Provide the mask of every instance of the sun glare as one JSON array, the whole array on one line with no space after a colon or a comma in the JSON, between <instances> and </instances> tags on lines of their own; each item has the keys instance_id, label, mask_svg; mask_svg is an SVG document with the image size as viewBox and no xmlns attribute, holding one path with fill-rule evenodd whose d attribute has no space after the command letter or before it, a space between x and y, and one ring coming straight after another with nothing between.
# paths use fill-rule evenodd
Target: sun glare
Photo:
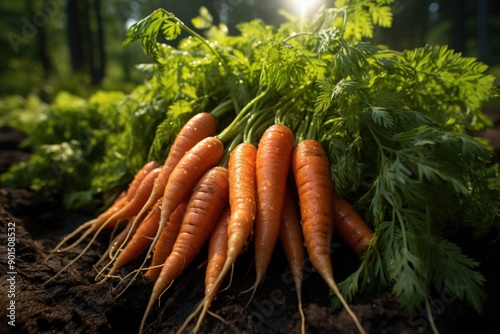
<instances>
[{"instance_id":1,"label":"sun glare","mask_svg":"<svg viewBox=\"0 0 500 334\"><path fill-rule=\"evenodd\" d=\"M321 0L290 0L294 12L302 17L309 15L320 6L323 1Z\"/></svg>"}]
</instances>

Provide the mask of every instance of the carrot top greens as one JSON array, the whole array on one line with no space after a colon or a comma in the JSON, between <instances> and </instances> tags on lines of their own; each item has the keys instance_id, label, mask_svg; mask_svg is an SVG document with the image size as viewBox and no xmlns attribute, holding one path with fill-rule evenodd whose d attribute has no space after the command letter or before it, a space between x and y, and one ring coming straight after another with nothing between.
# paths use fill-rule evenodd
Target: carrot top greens
<instances>
[{"instance_id":1,"label":"carrot top greens","mask_svg":"<svg viewBox=\"0 0 500 334\"><path fill-rule=\"evenodd\" d=\"M412 311L423 305L434 291L445 291L467 301L479 312L484 297L481 288L485 279L477 269L478 263L466 256L450 237L457 231L471 231L477 236L491 232L498 233L500 205L500 182L497 165L492 164L492 150L485 141L472 136L473 132L492 125L481 111L482 104L497 94L494 78L486 73L487 66L472 58L464 57L445 46L426 46L413 50L396 51L370 42L375 26L390 27L392 18L390 0L337 0L333 8L322 8L311 18L297 18L285 12L286 22L276 28L257 20L238 24L239 35L231 36L223 24L214 26L207 10L202 7L192 29L167 10L159 9L130 28L124 45L138 41L154 62L140 67L151 76L128 95L99 92L88 100L68 105L60 101L44 107L36 119L25 123L11 115L9 120L28 131L38 122L46 122L29 133L28 142L35 150L31 161L13 168L1 178L2 184L18 185L27 183L40 189L59 191L64 195L69 208L81 207L101 197L121 191L141 165L150 160L163 161L179 129L195 113L210 111L218 119L220 132L227 151L244 140L255 144L266 127L275 123L285 124L293 131L297 142L307 138L319 140L327 150L336 189L340 196L349 199L374 230L374 238L358 269L338 285L348 300L356 295L390 287L405 308ZM179 39L177 47L160 43L159 37L171 41Z\"/></svg>"}]
</instances>

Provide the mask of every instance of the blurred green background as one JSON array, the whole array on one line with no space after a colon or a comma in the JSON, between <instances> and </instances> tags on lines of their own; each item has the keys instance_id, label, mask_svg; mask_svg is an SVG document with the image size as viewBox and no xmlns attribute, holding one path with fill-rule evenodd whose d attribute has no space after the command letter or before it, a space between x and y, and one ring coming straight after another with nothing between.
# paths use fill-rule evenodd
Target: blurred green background
<instances>
[{"instance_id":1,"label":"blurred green background","mask_svg":"<svg viewBox=\"0 0 500 334\"><path fill-rule=\"evenodd\" d=\"M163 0L11 0L0 2L0 83L0 97L9 95L36 96L49 103L60 90L86 97L97 89L129 91L137 84L144 80L144 74L135 68L136 64L150 61L143 53L138 43L122 48L128 26L160 7L172 12L186 23L196 16L201 5L207 7L212 14L216 23L226 23L231 33L235 33L235 25L240 22L258 18L269 24L277 25L282 21L277 9L284 9L298 15L300 0L191 0L185 1ZM500 2L491 0L396 0L392 4L394 19L392 28L377 30L374 38L375 42L385 44L396 50L418 47L427 44L446 44L467 56L472 56L489 65L491 74L500 77ZM331 4L331 1L302 0L302 3Z\"/></svg>"}]
</instances>

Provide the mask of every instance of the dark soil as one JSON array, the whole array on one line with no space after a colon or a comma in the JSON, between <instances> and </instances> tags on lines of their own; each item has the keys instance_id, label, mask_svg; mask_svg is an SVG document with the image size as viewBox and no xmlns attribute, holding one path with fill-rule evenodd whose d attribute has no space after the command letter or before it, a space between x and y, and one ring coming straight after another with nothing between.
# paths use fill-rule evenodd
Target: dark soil
<instances>
[{"instance_id":1,"label":"dark soil","mask_svg":"<svg viewBox=\"0 0 500 334\"><path fill-rule=\"evenodd\" d=\"M0 188L0 247L2 272L0 306L1 311L0 333L136 333L152 287L152 282L140 276L134 281L113 279L96 285L93 266L105 249L110 237L109 233L101 235L86 254L54 280L43 285L83 249L83 244L69 252L55 254L45 261L47 254L63 236L91 217L64 211L58 198L43 196L30 190ZM286 259L278 248L265 280L248 308L243 308L250 295L240 293L253 284L252 250L250 249L238 259L231 288L221 293L210 309L225 319L224 323L208 314L202 325L201 333L300 333L300 321L294 288L287 271ZM497 333L500 326L500 275L498 263L500 252L499 243L489 240L473 240L466 237L458 241L465 253L482 263L480 269L486 278L485 291L487 298L484 312L479 316L468 305L442 293L435 293L433 313L436 325L441 333ZM204 281L203 255L194 262L161 298L160 304L155 306L148 319L148 333L174 333L202 297ZM379 295L367 297L352 302L351 307L368 333L432 333L425 309L410 314L402 310L390 292L382 291ZM303 294L307 333L357 333L356 328L345 311L331 309L329 290L318 274L306 267ZM24 135L9 128L0 128L0 175L12 164L27 159L30 152L19 150L17 145ZM338 280L342 279L357 267L357 259L339 242L334 261ZM15 263L9 269L8 250L7 228L15 226ZM123 276L134 267L135 263L120 272ZM15 302L15 311L8 310L12 303ZM14 318L15 327L8 324ZM496 133L488 134L495 138Z\"/></svg>"}]
</instances>

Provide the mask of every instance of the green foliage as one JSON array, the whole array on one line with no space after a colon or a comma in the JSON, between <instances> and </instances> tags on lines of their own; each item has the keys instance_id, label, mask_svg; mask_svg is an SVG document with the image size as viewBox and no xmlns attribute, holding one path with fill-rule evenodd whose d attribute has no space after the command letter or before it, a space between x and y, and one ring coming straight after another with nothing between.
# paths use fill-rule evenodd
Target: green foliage
<instances>
[{"instance_id":1,"label":"green foliage","mask_svg":"<svg viewBox=\"0 0 500 334\"><path fill-rule=\"evenodd\" d=\"M320 140L328 152L337 193L353 202L375 232L374 239L359 268L339 285L348 298L390 287L407 310L417 309L435 291L448 290L480 311L483 298L481 289L484 279L477 270L478 264L464 254L449 238L456 230L471 231L476 235L498 233L500 181L497 166L491 165L492 149L470 133L488 126L489 122L481 112L481 104L497 94L493 77L486 74L486 66L471 58L465 58L443 46L430 46L398 52L372 44L369 39L376 25L386 27L391 24L390 1L336 1L335 8L322 8L311 20L300 20L285 12L287 21L277 28L256 20L239 24L238 36L229 36L224 25L214 27L205 8L194 21L197 27L204 30L205 37L190 29L172 13L159 9L130 28L125 45L138 40L155 63L142 67L152 76L128 95L99 92L87 101L63 94L51 105L43 108L25 127L32 129L35 120L45 123L41 129L30 132L28 143L34 147L35 154L30 162L16 167L1 178L13 184L28 183L37 188L45 187L62 192L71 207L83 205L98 194L115 194L124 188L136 170L148 160L163 161L179 129L190 116L201 111L210 111L218 118L220 134L228 150L244 138L256 142L267 125L279 121L293 129L297 141L307 138ZM175 39L182 32L187 33L175 47L162 44L158 38ZM62 178L52 171L55 163Z\"/></svg>"},{"instance_id":2,"label":"green foliage","mask_svg":"<svg viewBox=\"0 0 500 334\"><path fill-rule=\"evenodd\" d=\"M360 41L364 38L372 38L373 36L374 26L386 27L390 27L392 22L392 11L389 5L393 2L393 0L383 1L361 0L337 0L335 3L335 7L346 11L347 19L344 23L344 38L353 41Z\"/></svg>"},{"instance_id":3,"label":"green foliage","mask_svg":"<svg viewBox=\"0 0 500 334\"><path fill-rule=\"evenodd\" d=\"M0 126L8 125L18 129L26 133L29 133L39 125L44 115L47 105L38 98L38 97L31 95L25 98L17 95L12 95L0 99Z\"/></svg>"},{"instance_id":4,"label":"green foliage","mask_svg":"<svg viewBox=\"0 0 500 334\"><path fill-rule=\"evenodd\" d=\"M96 176L93 169L101 163L104 156L113 152L108 145L114 141L117 133L122 132L119 120L119 116L116 112L118 103L124 98L124 94L117 92L98 92L87 100L62 92L56 96L54 103L47 107L39 103L27 102L25 111L15 115L16 109L7 114L6 119L9 125L14 126L28 133L28 138L23 142L23 146L30 147L33 152L33 156L28 162L15 165L8 173L1 175L1 184L7 186L29 185L35 190L51 192L59 192L65 195L66 205L73 208L96 207L98 197L91 195L96 193L96 189L91 189L91 181Z\"/></svg>"}]
</instances>

